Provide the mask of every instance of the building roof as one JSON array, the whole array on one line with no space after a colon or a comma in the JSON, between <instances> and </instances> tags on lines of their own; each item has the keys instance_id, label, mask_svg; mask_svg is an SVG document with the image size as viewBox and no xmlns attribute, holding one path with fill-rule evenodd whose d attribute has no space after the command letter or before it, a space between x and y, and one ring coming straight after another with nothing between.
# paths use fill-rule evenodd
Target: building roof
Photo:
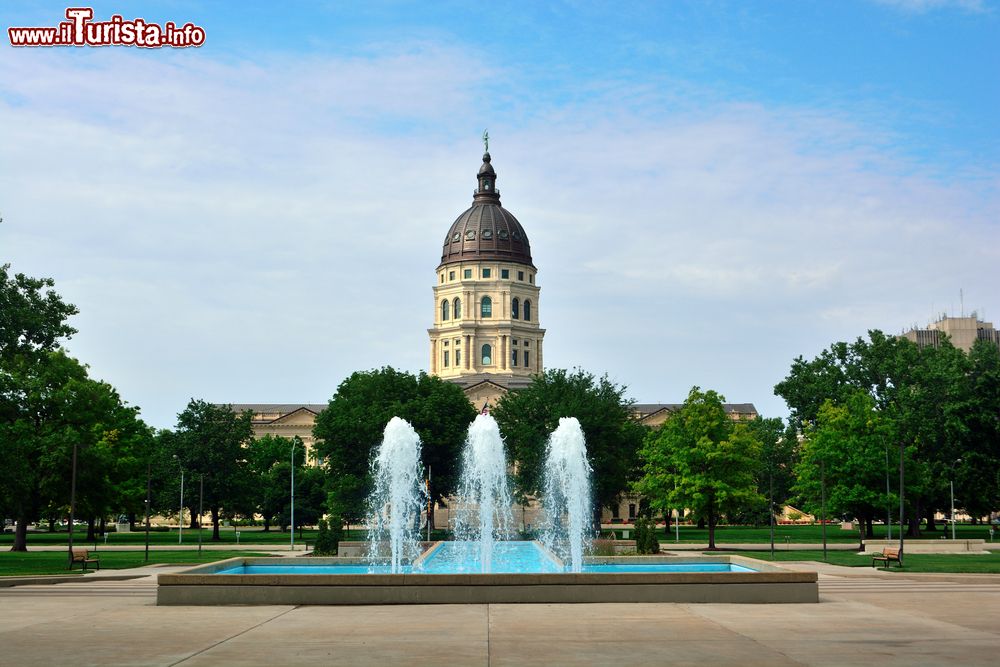
<instances>
[{"instance_id":1,"label":"building roof","mask_svg":"<svg viewBox=\"0 0 1000 667\"><path fill-rule=\"evenodd\" d=\"M668 404L655 403L651 404L632 404L632 411L643 416L649 415L664 410L672 412L679 410L684 405L681 403L672 403ZM755 407L752 403L723 403L724 411L728 414L758 414Z\"/></svg>"},{"instance_id":2,"label":"building roof","mask_svg":"<svg viewBox=\"0 0 1000 667\"><path fill-rule=\"evenodd\" d=\"M317 414L321 412L327 408L327 404L277 404L265 403L243 404L235 403L230 405L235 412L243 412L247 410L251 410L256 414L288 414L296 411L300 409L305 409Z\"/></svg>"},{"instance_id":3,"label":"building roof","mask_svg":"<svg viewBox=\"0 0 1000 667\"><path fill-rule=\"evenodd\" d=\"M500 205L500 193L495 187L496 174L491 164L491 157L488 152L483 155L483 163L477 175L478 186L474 194L473 205L457 217L449 229L444 241L440 266L465 261L498 260L527 265L533 267L528 238L523 228L514 215Z\"/></svg>"}]
</instances>

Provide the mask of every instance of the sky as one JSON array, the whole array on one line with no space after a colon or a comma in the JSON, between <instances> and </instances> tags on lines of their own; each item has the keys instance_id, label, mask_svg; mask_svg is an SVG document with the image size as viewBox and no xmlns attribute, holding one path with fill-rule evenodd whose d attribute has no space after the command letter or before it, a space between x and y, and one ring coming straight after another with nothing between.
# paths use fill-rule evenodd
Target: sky
<instances>
[{"instance_id":1,"label":"sky","mask_svg":"<svg viewBox=\"0 0 1000 667\"><path fill-rule=\"evenodd\" d=\"M852 340L875 328L894 334L946 314L1000 318L1000 0L934 0L570 2L94 2L95 21L113 16L202 26L207 39L199 48L71 47L13 48L6 27L58 25L67 5L9 0L0 5L0 261L27 275L53 277L57 291L81 310L67 348L158 428L170 428L191 397L216 402L326 403L351 372L389 365L413 372L427 369L441 238L470 203L487 127L503 205L520 220L530 239L541 295L536 311L545 332L545 366L605 373L639 403L682 402L693 385L717 390L731 402L751 402L765 416L787 416L787 406L772 391L798 355L811 358L836 341Z\"/></svg>"}]
</instances>

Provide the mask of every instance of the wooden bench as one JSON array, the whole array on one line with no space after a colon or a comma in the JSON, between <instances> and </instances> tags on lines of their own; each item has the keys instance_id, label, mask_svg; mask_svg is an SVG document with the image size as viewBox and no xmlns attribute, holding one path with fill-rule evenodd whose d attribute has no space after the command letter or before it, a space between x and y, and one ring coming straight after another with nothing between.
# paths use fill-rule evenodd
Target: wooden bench
<instances>
[{"instance_id":1,"label":"wooden bench","mask_svg":"<svg viewBox=\"0 0 1000 667\"><path fill-rule=\"evenodd\" d=\"M99 559L95 556L91 557L87 549L77 548L72 548L72 556L70 564L71 571L75 563L80 563L83 571L86 572L88 564L95 564L98 570L100 569Z\"/></svg>"},{"instance_id":2,"label":"wooden bench","mask_svg":"<svg viewBox=\"0 0 1000 667\"><path fill-rule=\"evenodd\" d=\"M876 562L881 561L885 563L885 567L889 568L892 561L899 563L899 566L902 567L900 556L900 551L898 547L885 547L881 555L873 556L872 563L872 567L875 567Z\"/></svg>"}]
</instances>

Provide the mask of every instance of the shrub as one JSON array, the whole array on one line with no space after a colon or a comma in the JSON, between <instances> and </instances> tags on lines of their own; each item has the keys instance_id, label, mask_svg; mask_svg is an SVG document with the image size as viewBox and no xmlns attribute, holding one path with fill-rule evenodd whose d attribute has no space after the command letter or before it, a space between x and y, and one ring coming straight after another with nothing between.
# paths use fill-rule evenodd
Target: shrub
<instances>
[{"instance_id":1,"label":"shrub","mask_svg":"<svg viewBox=\"0 0 1000 667\"><path fill-rule=\"evenodd\" d=\"M649 517L641 516L634 521L636 542L636 549L638 554L654 554L659 552L659 543L655 533L655 525Z\"/></svg>"},{"instance_id":2,"label":"shrub","mask_svg":"<svg viewBox=\"0 0 1000 667\"><path fill-rule=\"evenodd\" d=\"M325 519L320 519L319 524L319 532L313 550L313 554L317 556L335 556L337 553L341 530L331 530L328 523Z\"/></svg>"}]
</instances>

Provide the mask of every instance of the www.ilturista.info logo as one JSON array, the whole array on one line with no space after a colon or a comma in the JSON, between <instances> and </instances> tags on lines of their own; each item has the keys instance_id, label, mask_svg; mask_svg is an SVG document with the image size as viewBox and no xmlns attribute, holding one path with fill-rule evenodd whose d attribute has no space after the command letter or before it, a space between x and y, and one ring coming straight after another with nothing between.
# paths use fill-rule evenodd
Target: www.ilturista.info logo
<instances>
[{"instance_id":1,"label":"www.ilturista.info logo","mask_svg":"<svg viewBox=\"0 0 1000 667\"><path fill-rule=\"evenodd\" d=\"M7 31L11 45L17 47L89 46L134 46L146 48L172 47L176 48L199 47L205 42L206 34L204 29L189 22L179 27L173 22L166 22L163 26L147 22L141 18L126 20L120 15L114 15L107 21L92 21L94 14L93 9L88 7L66 8L65 15L67 19L54 27L9 27Z\"/></svg>"}]
</instances>

